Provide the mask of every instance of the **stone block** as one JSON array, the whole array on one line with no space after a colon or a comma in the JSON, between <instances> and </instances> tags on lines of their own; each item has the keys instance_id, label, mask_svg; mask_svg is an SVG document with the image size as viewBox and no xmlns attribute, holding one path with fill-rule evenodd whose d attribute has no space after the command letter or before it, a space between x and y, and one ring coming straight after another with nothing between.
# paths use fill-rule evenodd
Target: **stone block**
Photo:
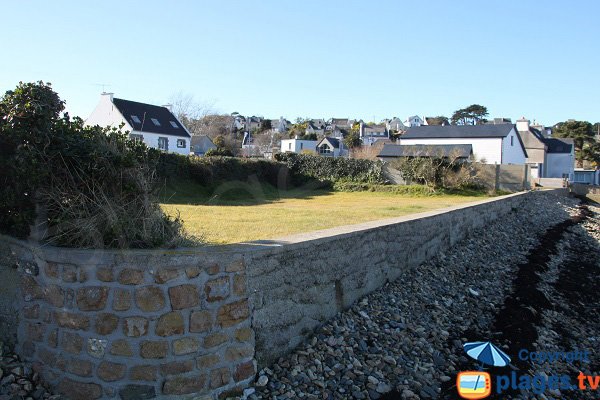
<instances>
[{"instance_id":1,"label":"stone block","mask_svg":"<svg viewBox=\"0 0 600 400\"><path fill-rule=\"evenodd\" d=\"M187 284L176 286L168 289L172 309L177 310L189 308L194 307L198 305L200 300L198 289L195 285Z\"/></svg>"},{"instance_id":2,"label":"stone block","mask_svg":"<svg viewBox=\"0 0 600 400\"><path fill-rule=\"evenodd\" d=\"M97 316L95 324L95 328L97 333L101 335L107 335L115 331L118 325L119 319L116 315L108 313L102 313Z\"/></svg>"},{"instance_id":3,"label":"stone block","mask_svg":"<svg viewBox=\"0 0 600 400\"><path fill-rule=\"evenodd\" d=\"M130 344L128 340L122 339L118 339L113 342L111 346L110 353L110 354L120 356L132 356L135 354L134 353Z\"/></svg>"},{"instance_id":4,"label":"stone block","mask_svg":"<svg viewBox=\"0 0 600 400\"><path fill-rule=\"evenodd\" d=\"M230 291L229 282L229 276L224 276L226 277L222 277L208 281L205 286L205 292L207 301L212 302L226 299L229 295Z\"/></svg>"},{"instance_id":5,"label":"stone block","mask_svg":"<svg viewBox=\"0 0 600 400\"><path fill-rule=\"evenodd\" d=\"M165 269L161 268L155 272L154 277L156 283L161 284L165 283L171 280L178 278L180 274L180 270L176 269Z\"/></svg>"},{"instance_id":6,"label":"stone block","mask_svg":"<svg viewBox=\"0 0 600 400\"><path fill-rule=\"evenodd\" d=\"M113 290L113 307L112 305L114 311L125 311L129 310L131 306L132 300L131 291L124 289L117 288Z\"/></svg>"},{"instance_id":7,"label":"stone block","mask_svg":"<svg viewBox=\"0 0 600 400\"><path fill-rule=\"evenodd\" d=\"M163 389L163 394L168 395L180 395L193 393L200 392L206 387L207 379L205 375L194 375L196 376L182 377L175 377L168 379L164 382Z\"/></svg>"},{"instance_id":8,"label":"stone block","mask_svg":"<svg viewBox=\"0 0 600 400\"><path fill-rule=\"evenodd\" d=\"M245 358L252 357L254 354L254 348L248 345L246 346L238 346L234 346L228 347L225 353L225 359L230 362L233 362L241 360Z\"/></svg>"},{"instance_id":9,"label":"stone block","mask_svg":"<svg viewBox=\"0 0 600 400\"><path fill-rule=\"evenodd\" d=\"M44 296L47 303L55 307L60 308L64 306L65 302L65 293L62 288L56 285L50 285L44 289Z\"/></svg>"},{"instance_id":10,"label":"stone block","mask_svg":"<svg viewBox=\"0 0 600 400\"><path fill-rule=\"evenodd\" d=\"M218 332L217 333L211 334L206 336L204 340L204 347L207 348L212 348L220 345L228 341L228 336L222 333Z\"/></svg>"},{"instance_id":11,"label":"stone block","mask_svg":"<svg viewBox=\"0 0 600 400\"><path fill-rule=\"evenodd\" d=\"M73 374L83 377L92 377L93 364L86 360L74 359L70 359L66 365L67 371Z\"/></svg>"},{"instance_id":12,"label":"stone block","mask_svg":"<svg viewBox=\"0 0 600 400\"><path fill-rule=\"evenodd\" d=\"M104 381L108 382L112 382L120 380L125 376L126 368L125 364L120 364L106 361L102 361L98 367L97 372L97 376Z\"/></svg>"},{"instance_id":13,"label":"stone block","mask_svg":"<svg viewBox=\"0 0 600 400\"><path fill-rule=\"evenodd\" d=\"M166 376L173 375L184 374L193 370L194 368L194 362L191 360L187 360L185 361L177 361L164 364L161 365L160 368L161 375Z\"/></svg>"},{"instance_id":14,"label":"stone block","mask_svg":"<svg viewBox=\"0 0 600 400\"><path fill-rule=\"evenodd\" d=\"M253 361L247 361L236 366L233 376L235 381L238 382L245 380L252 377L256 374L255 366Z\"/></svg>"},{"instance_id":15,"label":"stone block","mask_svg":"<svg viewBox=\"0 0 600 400\"><path fill-rule=\"evenodd\" d=\"M138 337L146 335L148 331L149 323L148 319L141 317L128 317L124 319L123 327L123 331L126 336L131 337Z\"/></svg>"},{"instance_id":16,"label":"stone block","mask_svg":"<svg viewBox=\"0 0 600 400\"><path fill-rule=\"evenodd\" d=\"M142 400L151 399L156 397L156 392L154 386L145 385L141 385L129 384L119 390L119 395L122 400Z\"/></svg>"},{"instance_id":17,"label":"stone block","mask_svg":"<svg viewBox=\"0 0 600 400\"><path fill-rule=\"evenodd\" d=\"M245 269L244 259L239 259L234 261L227 266L225 270L227 272L238 272L246 270Z\"/></svg>"},{"instance_id":18,"label":"stone block","mask_svg":"<svg viewBox=\"0 0 600 400\"><path fill-rule=\"evenodd\" d=\"M106 282L113 282L114 280L114 270L112 266L101 266L96 268L96 277L99 281Z\"/></svg>"},{"instance_id":19,"label":"stone block","mask_svg":"<svg viewBox=\"0 0 600 400\"><path fill-rule=\"evenodd\" d=\"M188 279L193 279L199 276L201 271L199 267L189 267L185 269L185 272Z\"/></svg>"},{"instance_id":20,"label":"stone block","mask_svg":"<svg viewBox=\"0 0 600 400\"><path fill-rule=\"evenodd\" d=\"M201 311L193 311L190 315L190 321L189 328L190 332L196 333L201 332L207 332L212 328L213 324L213 319L212 314L208 311L205 310Z\"/></svg>"},{"instance_id":21,"label":"stone block","mask_svg":"<svg viewBox=\"0 0 600 400\"><path fill-rule=\"evenodd\" d=\"M44 336L46 327L46 325L42 323L38 323L26 322L26 333L27 339L36 342L40 342L44 340Z\"/></svg>"},{"instance_id":22,"label":"stone block","mask_svg":"<svg viewBox=\"0 0 600 400\"><path fill-rule=\"evenodd\" d=\"M197 368L201 370L209 369L211 367L219 363L220 359L219 355L213 354L207 354L209 355L204 355L197 358L196 360L197 364Z\"/></svg>"},{"instance_id":23,"label":"stone block","mask_svg":"<svg viewBox=\"0 0 600 400\"><path fill-rule=\"evenodd\" d=\"M227 304L220 307L218 311L217 320L218 324L222 327L225 328L236 325L245 320L249 317L249 310L248 301L245 299L236 302Z\"/></svg>"},{"instance_id":24,"label":"stone block","mask_svg":"<svg viewBox=\"0 0 600 400\"><path fill-rule=\"evenodd\" d=\"M118 277L118 282L124 285L138 285L144 282L144 275L143 271L136 269L127 269L123 269L120 273Z\"/></svg>"},{"instance_id":25,"label":"stone block","mask_svg":"<svg viewBox=\"0 0 600 400\"><path fill-rule=\"evenodd\" d=\"M184 321L183 317L180 312L170 312L162 315L158 320L156 327L156 335L164 337L179 334L183 334L184 330Z\"/></svg>"},{"instance_id":26,"label":"stone block","mask_svg":"<svg viewBox=\"0 0 600 400\"><path fill-rule=\"evenodd\" d=\"M59 275L59 267L56 263L48 262L44 268L45 276L51 279L58 279Z\"/></svg>"},{"instance_id":27,"label":"stone block","mask_svg":"<svg viewBox=\"0 0 600 400\"><path fill-rule=\"evenodd\" d=\"M39 304L35 304L30 306L25 306L23 309L23 316L27 319L38 319L40 316L40 308Z\"/></svg>"},{"instance_id":28,"label":"stone block","mask_svg":"<svg viewBox=\"0 0 600 400\"><path fill-rule=\"evenodd\" d=\"M188 337L179 339L173 341L173 353L176 355L183 355L197 352L199 348L199 342L197 338L191 337Z\"/></svg>"},{"instance_id":29,"label":"stone block","mask_svg":"<svg viewBox=\"0 0 600 400\"><path fill-rule=\"evenodd\" d=\"M243 296L247 293L246 286L246 279L245 275L241 274L242 275L235 275L233 279L233 293L237 296Z\"/></svg>"},{"instance_id":30,"label":"stone block","mask_svg":"<svg viewBox=\"0 0 600 400\"><path fill-rule=\"evenodd\" d=\"M75 333L69 332L62 332L61 339L61 349L69 353L74 354L79 354L83 350L84 342L83 338L79 335Z\"/></svg>"},{"instance_id":31,"label":"stone block","mask_svg":"<svg viewBox=\"0 0 600 400\"><path fill-rule=\"evenodd\" d=\"M68 398L74 400L84 400L97 399L102 396L102 388L99 384L91 383L79 382L68 378L64 378L57 387L57 391L61 394L65 395Z\"/></svg>"},{"instance_id":32,"label":"stone block","mask_svg":"<svg viewBox=\"0 0 600 400\"><path fill-rule=\"evenodd\" d=\"M109 290L107 287L101 287L97 286L95 287L87 287L78 289L76 293L76 300L78 308L83 311L93 311L104 310L108 296Z\"/></svg>"},{"instance_id":33,"label":"stone block","mask_svg":"<svg viewBox=\"0 0 600 400\"><path fill-rule=\"evenodd\" d=\"M73 265L68 264L64 264L63 266L62 264L62 278L63 282L70 283L72 283L77 282L78 278L77 277L77 267Z\"/></svg>"},{"instance_id":34,"label":"stone block","mask_svg":"<svg viewBox=\"0 0 600 400\"><path fill-rule=\"evenodd\" d=\"M148 359L161 359L166 357L169 349L167 341L145 341L141 343L140 349L140 353L141 357Z\"/></svg>"},{"instance_id":35,"label":"stone block","mask_svg":"<svg viewBox=\"0 0 600 400\"><path fill-rule=\"evenodd\" d=\"M145 312L149 312L158 311L164 308L165 304L165 297L163 292L160 287L156 286L148 286L146 287L138 288L135 292L135 299L137 307L141 310Z\"/></svg>"},{"instance_id":36,"label":"stone block","mask_svg":"<svg viewBox=\"0 0 600 400\"><path fill-rule=\"evenodd\" d=\"M218 368L210 372L210 388L215 389L224 386L228 384L231 378L231 374L228 368L222 367L223 368Z\"/></svg>"},{"instance_id":37,"label":"stone block","mask_svg":"<svg viewBox=\"0 0 600 400\"><path fill-rule=\"evenodd\" d=\"M247 342L252 340L253 336L253 332L251 328L240 328L235 331L235 339L240 342Z\"/></svg>"},{"instance_id":38,"label":"stone block","mask_svg":"<svg viewBox=\"0 0 600 400\"><path fill-rule=\"evenodd\" d=\"M158 367L154 365L137 365L130 368L129 378L132 380L139 381L155 381L158 369Z\"/></svg>"}]
</instances>

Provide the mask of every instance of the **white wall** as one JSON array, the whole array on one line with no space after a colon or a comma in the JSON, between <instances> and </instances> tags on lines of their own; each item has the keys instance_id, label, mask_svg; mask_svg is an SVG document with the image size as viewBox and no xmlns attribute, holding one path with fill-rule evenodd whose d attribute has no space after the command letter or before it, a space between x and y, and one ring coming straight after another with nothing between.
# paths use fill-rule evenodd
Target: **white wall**
<instances>
[{"instance_id":1,"label":"white wall","mask_svg":"<svg viewBox=\"0 0 600 400\"><path fill-rule=\"evenodd\" d=\"M280 147L281 152L289 152L300 153L304 150L308 150L311 151L316 152L316 146L318 141L307 140L289 139L281 140L281 149Z\"/></svg>"},{"instance_id":2,"label":"white wall","mask_svg":"<svg viewBox=\"0 0 600 400\"><path fill-rule=\"evenodd\" d=\"M502 160L502 164L525 164L526 160L525 153L517 135L518 135L514 128L510 132L502 141L502 153L503 151Z\"/></svg>"},{"instance_id":3,"label":"white wall","mask_svg":"<svg viewBox=\"0 0 600 400\"><path fill-rule=\"evenodd\" d=\"M92 126L98 125L102 127L113 127L118 128L123 122L125 125L122 130L132 131L133 129L131 125L126 121L116 107L112 102L112 93L103 93L101 96L100 101L89 117L85 121L85 125Z\"/></svg>"},{"instance_id":4,"label":"white wall","mask_svg":"<svg viewBox=\"0 0 600 400\"><path fill-rule=\"evenodd\" d=\"M158 138L163 137L168 138L168 152L175 153L183 155L189 155L191 150L190 145L190 138L167 135L154 133L134 131L133 130L132 134L141 134L143 137L143 142L149 147L158 149ZM185 140L185 147L181 148L177 148L177 140Z\"/></svg>"},{"instance_id":5,"label":"white wall","mask_svg":"<svg viewBox=\"0 0 600 400\"><path fill-rule=\"evenodd\" d=\"M433 138L429 139L425 138L420 138L418 139L400 139L400 144L405 145L411 145L418 144L429 145L440 144L444 145L451 144L470 144L472 145L474 157L478 162L485 158L485 163L490 164L501 164L501 160L502 138Z\"/></svg>"},{"instance_id":6,"label":"white wall","mask_svg":"<svg viewBox=\"0 0 600 400\"><path fill-rule=\"evenodd\" d=\"M571 153L547 153L547 162L545 165L545 172L544 177L549 178L562 178L564 174L568 174L570 182L572 181L574 176L574 155Z\"/></svg>"}]
</instances>

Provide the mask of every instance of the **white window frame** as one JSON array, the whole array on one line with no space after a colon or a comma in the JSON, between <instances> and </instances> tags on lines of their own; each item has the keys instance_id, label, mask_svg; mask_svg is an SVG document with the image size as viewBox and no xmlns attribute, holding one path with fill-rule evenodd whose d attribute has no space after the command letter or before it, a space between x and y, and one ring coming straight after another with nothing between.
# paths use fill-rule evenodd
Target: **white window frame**
<instances>
[{"instance_id":1,"label":"white window frame","mask_svg":"<svg viewBox=\"0 0 600 400\"><path fill-rule=\"evenodd\" d=\"M186 140L184 139L177 139L177 148L186 148Z\"/></svg>"},{"instance_id":2,"label":"white window frame","mask_svg":"<svg viewBox=\"0 0 600 400\"><path fill-rule=\"evenodd\" d=\"M169 145L169 141L168 137L159 137L158 140L158 147L159 149L164 151L168 151ZM161 146L161 144L164 144L164 146Z\"/></svg>"}]
</instances>

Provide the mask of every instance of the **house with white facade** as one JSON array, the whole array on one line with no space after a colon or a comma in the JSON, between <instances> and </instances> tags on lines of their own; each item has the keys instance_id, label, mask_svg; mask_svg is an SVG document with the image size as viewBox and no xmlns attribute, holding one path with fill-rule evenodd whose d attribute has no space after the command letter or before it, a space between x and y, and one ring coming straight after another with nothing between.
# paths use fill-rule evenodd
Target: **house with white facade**
<instances>
[{"instance_id":1,"label":"house with white facade","mask_svg":"<svg viewBox=\"0 0 600 400\"><path fill-rule=\"evenodd\" d=\"M363 145L368 146L372 145L379 140L385 139L389 139L389 132L385 124L375 125L368 125L361 122L360 125L359 135Z\"/></svg>"},{"instance_id":2,"label":"house with white facade","mask_svg":"<svg viewBox=\"0 0 600 400\"><path fill-rule=\"evenodd\" d=\"M85 120L85 124L89 126L113 127L117 128L123 125L123 129L128 131L131 139L141 141L149 147L180 154L189 155L190 149L191 135L187 129L167 107L154 105L116 98L113 93L102 93L99 103L89 117Z\"/></svg>"},{"instance_id":3,"label":"house with white facade","mask_svg":"<svg viewBox=\"0 0 600 400\"><path fill-rule=\"evenodd\" d=\"M541 126L530 126L529 120L522 118L516 121L516 129L523 142L526 149L527 155L526 163L530 166L532 178L560 178L567 179L571 181L574 179L574 173L575 157L573 140L568 138L552 138L547 135L545 129Z\"/></svg>"},{"instance_id":4,"label":"house with white facade","mask_svg":"<svg viewBox=\"0 0 600 400\"><path fill-rule=\"evenodd\" d=\"M400 118L395 117L391 119L386 119L381 122L385 124L388 131L393 131L397 132L401 131L405 131L407 128L404 124Z\"/></svg>"},{"instance_id":5,"label":"house with white facade","mask_svg":"<svg viewBox=\"0 0 600 400\"><path fill-rule=\"evenodd\" d=\"M316 150L319 155L333 157L343 157L348 155L348 151L345 147L342 140L335 138L329 137L325 137L318 142L316 146Z\"/></svg>"},{"instance_id":6,"label":"house with white facade","mask_svg":"<svg viewBox=\"0 0 600 400\"><path fill-rule=\"evenodd\" d=\"M426 123L424 119L416 115L414 115L409 117L404 121L403 122L404 126L408 128L412 127L416 127L424 125L426 125Z\"/></svg>"},{"instance_id":7,"label":"house with white facade","mask_svg":"<svg viewBox=\"0 0 600 400\"><path fill-rule=\"evenodd\" d=\"M410 128L400 139L400 145L452 145L467 144L472 146L473 157L477 161L489 164L525 164L527 153L515 126L511 124L501 125L463 125L433 126L421 126Z\"/></svg>"},{"instance_id":8,"label":"house with white facade","mask_svg":"<svg viewBox=\"0 0 600 400\"><path fill-rule=\"evenodd\" d=\"M313 140L304 140L293 138L295 139L285 139L281 140L281 144L280 149L281 152L286 152L301 153L304 151L312 152L316 152L316 146L319 141Z\"/></svg>"}]
</instances>

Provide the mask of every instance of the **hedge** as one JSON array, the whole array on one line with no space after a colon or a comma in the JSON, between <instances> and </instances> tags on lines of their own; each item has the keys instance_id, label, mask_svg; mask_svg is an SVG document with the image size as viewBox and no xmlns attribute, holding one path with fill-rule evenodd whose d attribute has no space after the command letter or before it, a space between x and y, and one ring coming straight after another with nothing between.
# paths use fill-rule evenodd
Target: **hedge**
<instances>
[{"instance_id":1,"label":"hedge","mask_svg":"<svg viewBox=\"0 0 600 400\"><path fill-rule=\"evenodd\" d=\"M383 170L383 163L379 161L374 161L362 159L353 159L338 157L327 157L315 155L290 153L280 153L275 156L276 160L285 164L292 173L306 176L323 181L338 182L344 181L360 183L377 183L381 184L386 183Z\"/></svg>"}]
</instances>

